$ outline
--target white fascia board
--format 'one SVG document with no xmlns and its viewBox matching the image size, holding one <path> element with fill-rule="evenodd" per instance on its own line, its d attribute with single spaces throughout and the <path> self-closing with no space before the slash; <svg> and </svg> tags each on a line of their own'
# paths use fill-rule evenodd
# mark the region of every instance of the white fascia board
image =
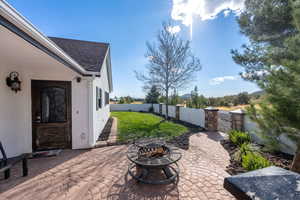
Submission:
<svg viewBox="0 0 300 200">
<path fill-rule="evenodd" d="M 0 15 L 1 15 L 6 19 L 23 31 L 27 33 L 29 35 L 34 39 L 57 55 L 76 68 L 85 75 L 95 75 L 97 76 L 101 73 L 95 72 L 89 72 L 87 71 L 82 67 L 66 53 L 60 48 L 52 41 L 46 36 L 42 33 L 31 23 L 16 10 L 5 1 L 4 0 L 0 0 Z"/>
<path fill-rule="evenodd" d="M 113 91 L 112 76 L 111 58 L 110 55 L 110 47 L 109 45 L 103 62 L 101 68 L 102 71 L 104 69 L 103 65 L 107 63 L 106 60 L 108 59 L 109 61 L 107 66 L 106 64 L 107 69 L 106 69 L 108 73 L 107 73 L 109 85 L 109 92 L 111 93 Z"/>
</svg>

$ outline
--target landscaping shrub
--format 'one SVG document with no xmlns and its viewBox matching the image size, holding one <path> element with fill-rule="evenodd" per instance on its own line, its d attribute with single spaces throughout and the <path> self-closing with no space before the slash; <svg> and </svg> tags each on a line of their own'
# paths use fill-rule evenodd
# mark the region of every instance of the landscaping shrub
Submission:
<svg viewBox="0 0 300 200">
<path fill-rule="evenodd" d="M 251 152 L 247 152 L 246 154 L 242 156 L 242 167 L 247 170 L 250 171 L 267 167 L 271 165 L 271 163 L 266 159 L 258 153 Z"/>
<path fill-rule="evenodd" d="M 252 144 L 245 143 L 240 146 L 240 151 L 242 155 L 242 156 L 247 154 L 247 152 L 253 152 L 254 151 L 251 145 Z"/>
<path fill-rule="evenodd" d="M 260 148 L 257 146 L 253 144 L 249 143 L 246 143 L 242 144 L 238 150 L 234 153 L 233 157 L 235 161 L 241 162 L 242 160 L 242 156 L 246 155 L 249 152 L 254 152 L 252 153 L 256 152 L 258 153 L 260 152 Z"/>
<path fill-rule="evenodd" d="M 251 149 L 250 144 L 247 143 L 243 143 L 245 144 L 242 144 L 238 150 L 234 153 L 233 157 L 235 161 L 241 162 L 242 160 L 242 156 L 243 156 L 248 152 L 252 152 L 252 147 Z"/>
<path fill-rule="evenodd" d="M 240 146 L 245 143 L 250 143 L 250 141 L 251 139 L 249 134 L 245 132 L 234 130 L 233 130 L 229 132 L 229 137 L 230 141 L 236 145 Z"/>
</svg>

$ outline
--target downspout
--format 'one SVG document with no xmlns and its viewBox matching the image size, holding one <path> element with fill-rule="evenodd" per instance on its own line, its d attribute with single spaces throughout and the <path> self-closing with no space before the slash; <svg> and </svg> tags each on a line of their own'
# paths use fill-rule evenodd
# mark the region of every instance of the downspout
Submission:
<svg viewBox="0 0 300 200">
<path fill-rule="evenodd" d="M 95 78 L 95 76 L 92 76 L 94 77 L 88 79 L 88 124 L 89 128 L 88 139 L 88 145 L 89 147 L 93 147 L 94 145 L 94 127 L 93 118 L 94 104 L 93 99 L 94 101 L 93 88 L 93 82 Z"/>
</svg>

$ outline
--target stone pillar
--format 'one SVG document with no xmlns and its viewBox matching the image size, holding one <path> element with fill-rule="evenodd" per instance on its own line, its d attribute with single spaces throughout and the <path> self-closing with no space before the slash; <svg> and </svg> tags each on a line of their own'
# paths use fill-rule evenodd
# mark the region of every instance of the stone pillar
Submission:
<svg viewBox="0 0 300 200">
<path fill-rule="evenodd" d="M 175 119 L 179 121 L 180 119 L 180 107 L 183 107 L 181 106 L 176 105 L 176 114 Z"/>
<path fill-rule="evenodd" d="M 239 110 L 235 110 L 230 112 L 232 121 L 231 128 L 234 130 L 244 131 L 245 130 L 244 127 L 244 122 L 245 112 L 241 109 L 237 109 Z"/>
<path fill-rule="evenodd" d="M 205 129 L 209 131 L 217 131 L 218 129 L 218 113 L 219 109 L 211 107 L 208 107 L 204 109 L 205 113 Z"/>
<path fill-rule="evenodd" d="M 159 105 L 159 115 L 162 115 L 162 108 L 163 104 L 161 102 Z"/>
</svg>

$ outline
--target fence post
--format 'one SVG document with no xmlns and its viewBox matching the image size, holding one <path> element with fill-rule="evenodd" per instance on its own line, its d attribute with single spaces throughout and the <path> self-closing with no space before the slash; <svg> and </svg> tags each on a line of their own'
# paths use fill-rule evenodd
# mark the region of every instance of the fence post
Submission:
<svg viewBox="0 0 300 200">
<path fill-rule="evenodd" d="M 212 107 L 208 107 L 204 109 L 205 113 L 205 129 L 209 131 L 217 131 L 218 129 L 218 113 L 219 109 Z"/>
<path fill-rule="evenodd" d="M 234 130 L 244 131 L 245 130 L 244 126 L 244 122 L 245 112 L 241 109 L 237 109 L 239 110 L 235 110 L 230 112 L 232 121 L 231 128 Z"/>
<path fill-rule="evenodd" d="M 176 105 L 176 112 L 175 119 L 179 121 L 180 119 L 180 107 L 183 107 L 179 105 Z"/>
<path fill-rule="evenodd" d="M 160 103 L 159 106 L 159 115 L 162 115 L 162 105 L 164 104 Z"/>
</svg>

